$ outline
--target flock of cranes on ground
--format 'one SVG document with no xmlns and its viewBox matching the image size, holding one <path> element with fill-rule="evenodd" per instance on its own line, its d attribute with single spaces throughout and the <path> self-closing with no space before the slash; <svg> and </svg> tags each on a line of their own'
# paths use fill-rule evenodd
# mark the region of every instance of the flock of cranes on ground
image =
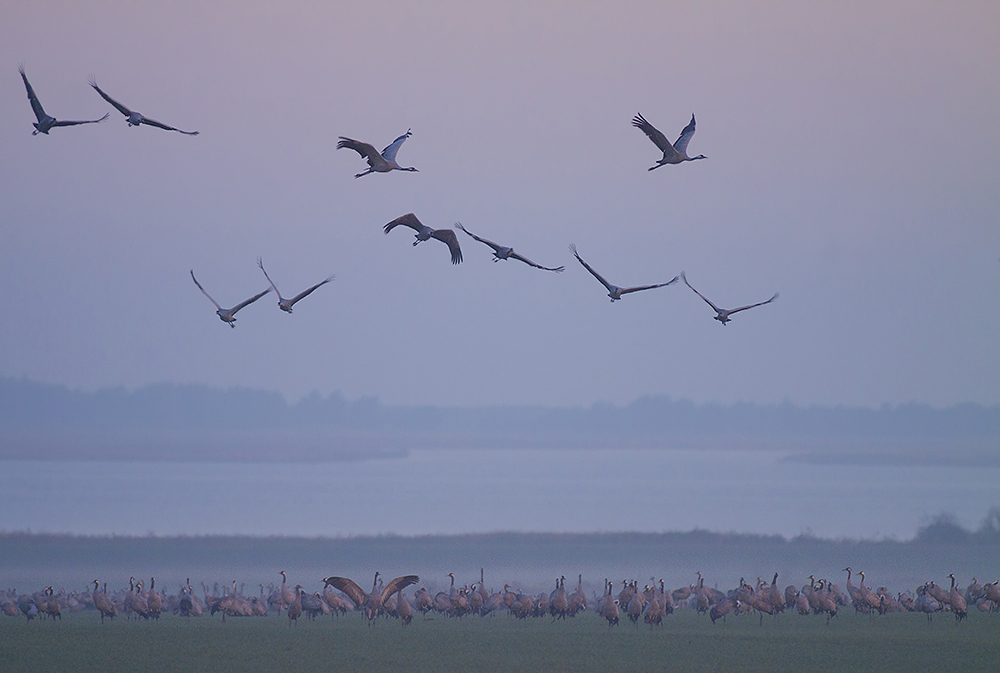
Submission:
<svg viewBox="0 0 1000 673">
<path fill-rule="evenodd" d="M 32 594 L 19 594 L 13 589 L 0 593 L 0 610 L 11 617 L 42 617 L 61 618 L 63 612 L 98 610 L 102 621 L 107 617 L 158 619 L 164 612 L 185 617 L 221 614 L 221 618 L 285 613 L 291 625 L 301 618 L 361 611 L 371 626 L 379 617 L 394 618 L 408 626 L 415 615 L 461 617 L 468 615 L 485 616 L 504 611 L 511 617 L 564 619 L 589 610 L 614 627 L 625 617 L 638 626 L 638 620 L 655 627 L 676 609 L 693 609 L 715 622 L 730 615 L 757 613 L 762 624 L 765 614 L 774 616 L 786 611 L 804 615 L 823 615 L 828 623 L 842 609 L 853 608 L 855 612 L 873 615 L 902 612 L 921 612 L 930 622 L 934 613 L 949 613 L 961 622 L 973 608 L 981 612 L 1000 612 L 1000 580 L 983 585 L 975 577 L 963 592 L 951 573 L 949 590 L 931 580 L 911 591 L 894 594 L 884 586 L 874 590 L 865 585 L 865 572 L 858 573 L 859 585 L 852 584 L 852 569 L 847 566 L 846 594 L 835 583 L 811 575 L 802 587 L 791 584 L 780 590 L 775 572 L 770 583 L 758 577 L 754 585 L 741 578 L 738 586 L 727 591 L 706 587 L 699 571 L 695 583 L 667 592 L 664 580 L 653 578 L 640 590 L 636 580 L 621 580 L 622 590 L 614 592 L 618 583 L 605 579 L 603 593 L 586 596 L 581 574 L 574 590 L 567 590 L 564 575 L 556 579 L 554 590 L 537 593 L 521 591 L 505 583 L 501 591 L 488 591 L 481 568 L 479 580 L 456 588 L 454 573 L 447 573 L 451 586 L 432 595 L 424 586 L 408 597 L 403 590 L 420 582 L 418 575 L 404 575 L 385 582 L 376 571 L 371 590 L 367 592 L 353 580 L 336 576 L 322 578 L 322 591 L 306 592 L 301 584 L 291 587 L 283 570 L 281 585 L 260 586 L 259 595 L 246 596 L 235 580 L 227 589 L 202 585 L 202 596 L 198 596 L 188 579 L 176 595 L 155 590 L 155 578 L 150 578 L 149 588 L 132 576 L 128 587 L 110 593 L 94 579 L 92 591 L 55 592 L 52 585 Z"/>
<path fill-rule="evenodd" d="M 372 144 L 341 136 L 336 149 L 352 149 L 367 161 L 368 169 L 355 175 L 356 179 L 372 173 L 385 173 L 395 170 L 417 173 L 418 168 L 401 166 L 396 159 L 400 146 L 413 134 L 408 130 L 379 152 Z M 705 159 L 704 155 L 691 156 L 687 155 L 687 147 L 696 130 L 695 115 L 673 143 L 638 113 L 632 121 L 656 146 L 663 155 L 649 171 L 665 165 Z M 621 299 L 625 294 L 668 286 L 681 279 L 716 312 L 715 319 L 725 325 L 733 314 L 772 302 L 778 297 L 777 292 L 768 300 L 732 309 L 721 309 L 692 287 L 683 273 L 666 282 L 630 287 L 621 287 L 611 284 L 579 256 L 575 245 L 571 245 L 570 250 L 583 267 L 605 287 L 612 302 Z M 459 239 L 453 229 L 434 229 L 421 223 L 414 213 L 408 213 L 384 225 L 385 234 L 401 224 L 416 231 L 414 245 L 433 238 L 448 245 L 452 264 L 460 264 L 463 260 Z M 219 318 L 231 327 L 235 327 L 236 313 L 273 290 L 279 297 L 278 305 L 281 310 L 291 313 L 294 304 L 322 285 L 332 281 L 333 275 L 291 299 L 283 299 L 268 276 L 269 288 L 230 308 L 224 308 L 210 296 L 196 279 L 192 270 L 191 275 L 196 285 L 216 307 Z M 96 123 L 106 120 L 108 113 L 99 119 L 80 121 L 58 120 L 45 112 L 28 80 L 23 65 L 19 69 L 33 111 L 37 119 L 33 136 L 39 133 L 47 135 L 53 127 Z M 129 126 L 147 125 L 188 135 L 197 135 L 198 131 L 185 131 L 148 118 L 113 99 L 98 86 L 95 79 L 90 77 L 90 86 L 107 102 L 124 115 Z M 515 259 L 538 269 L 559 273 L 564 270 L 564 266 L 552 267 L 542 266 L 517 253 L 510 247 L 499 244 L 471 233 L 460 223 L 456 223 L 456 228 L 493 249 L 494 261 Z M 258 264 L 263 271 L 263 266 L 258 258 Z"/>
</svg>

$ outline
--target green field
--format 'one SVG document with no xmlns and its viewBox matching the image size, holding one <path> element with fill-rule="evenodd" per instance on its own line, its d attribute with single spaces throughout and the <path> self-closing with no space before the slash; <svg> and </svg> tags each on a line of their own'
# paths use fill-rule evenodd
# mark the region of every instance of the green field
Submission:
<svg viewBox="0 0 1000 673">
<path fill-rule="evenodd" d="M 64 613 L 62 621 L 0 617 L 0 672 L 97 671 L 272 671 L 429 671 L 725 671 L 1000 671 L 1000 615 L 973 611 L 961 624 L 947 614 L 936 614 L 930 624 L 922 613 L 859 616 L 844 607 L 828 626 L 824 617 L 783 614 L 776 618 L 745 615 L 712 625 L 708 618 L 679 608 L 659 629 L 627 622 L 611 629 L 591 611 L 559 624 L 545 618 L 516 621 L 503 613 L 490 617 L 416 619 L 409 627 L 383 619 L 370 628 L 360 613 L 289 626 L 287 618 L 273 613 L 267 618 L 178 617 L 166 614 L 157 623 L 118 619 L 102 625 L 96 612 Z M 415 572 L 431 592 L 448 588 L 448 572 L 454 572 L 460 585 L 477 580 L 484 565 L 487 589 L 499 590 L 505 582 L 530 592 L 551 591 L 555 577 L 565 574 L 571 583 L 581 572 L 588 599 L 602 590 L 602 579 L 665 577 L 668 588 L 689 585 L 700 569 L 709 585 L 725 590 L 746 579 L 780 573 L 779 585 L 808 583 L 810 573 L 843 583 L 845 565 L 866 570 L 874 587 L 886 583 L 892 592 L 911 590 L 932 579 L 947 587 L 947 573 L 957 573 L 963 588 L 975 574 L 984 582 L 997 577 L 1000 548 L 994 545 L 798 540 L 692 532 L 684 534 L 543 535 L 501 534 L 452 537 L 308 539 L 290 538 L 86 538 L 13 534 L 0 536 L 0 588 L 31 592 L 49 586 L 90 591 L 87 582 L 98 577 L 112 591 L 128 586 L 129 576 L 156 577 L 156 588 L 173 595 L 188 576 L 201 596 L 200 582 L 227 587 L 235 578 L 250 595 L 281 580 L 278 570 L 287 570 L 289 582 L 319 592 L 324 575 L 340 574 L 367 585 L 376 569 L 388 577 Z"/>
<path fill-rule="evenodd" d="M 713 625 L 707 617 L 685 609 L 668 616 L 661 628 L 625 621 L 611 629 L 591 611 L 561 623 L 542 618 L 518 621 L 503 613 L 490 617 L 416 619 L 406 628 L 397 621 L 378 620 L 371 628 L 360 613 L 289 624 L 286 617 L 272 613 L 268 618 L 164 617 L 157 622 L 115 620 L 102 625 L 95 612 L 70 614 L 58 622 L 0 618 L 0 671 L 99 671 L 103 673 L 146 671 L 267 671 L 271 670 L 396 672 L 485 671 L 525 672 L 558 671 L 706 671 L 936 671 L 1000 671 L 1000 615 L 973 613 L 961 624 L 945 613 L 928 622 L 923 614 L 909 613 L 870 617 L 845 609 L 827 624 L 825 617 L 786 614 L 760 622 L 754 614 L 732 617 Z"/>
</svg>

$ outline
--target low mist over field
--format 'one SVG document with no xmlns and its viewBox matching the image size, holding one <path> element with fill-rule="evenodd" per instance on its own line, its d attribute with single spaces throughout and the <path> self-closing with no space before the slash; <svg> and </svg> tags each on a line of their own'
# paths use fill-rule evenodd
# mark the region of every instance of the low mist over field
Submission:
<svg viewBox="0 0 1000 673">
<path fill-rule="evenodd" d="M 29 533 L 0 533 L 0 572 L 4 585 L 54 584 L 71 588 L 82 587 L 95 578 L 118 587 L 131 576 L 157 576 L 157 585 L 172 590 L 188 576 L 192 582 L 266 584 L 280 582 L 278 571 L 287 570 L 290 582 L 300 583 L 310 591 L 321 588 L 321 578 L 331 574 L 366 579 L 377 570 L 384 576 L 416 573 L 430 590 L 448 585 L 447 572 L 455 573 L 460 585 L 479 580 L 479 569 L 484 567 L 487 586 L 497 591 L 506 582 L 532 591 L 550 590 L 554 577 L 583 575 L 586 586 L 599 590 L 602 579 L 664 577 L 672 587 L 693 583 L 699 570 L 709 586 L 732 586 L 742 577 L 768 577 L 778 571 L 783 581 L 801 584 L 810 573 L 840 581 L 847 564 L 866 571 L 871 582 L 902 590 L 933 579 L 941 583 L 948 573 L 990 580 L 1000 573 L 1000 510 L 995 510 L 973 532 L 958 526 L 946 515 L 927 523 L 913 540 L 830 540 L 805 535 L 793 537 L 709 533 L 705 531 L 656 534 L 619 533 L 597 534 L 526 534 L 508 533 L 454 536 L 315 538 L 201 536 L 197 537 L 33 535 Z"/>
</svg>

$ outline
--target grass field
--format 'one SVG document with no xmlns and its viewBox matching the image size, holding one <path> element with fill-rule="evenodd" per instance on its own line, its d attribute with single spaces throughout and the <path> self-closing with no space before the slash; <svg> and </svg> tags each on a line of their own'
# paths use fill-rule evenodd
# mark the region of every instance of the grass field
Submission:
<svg viewBox="0 0 1000 673">
<path fill-rule="evenodd" d="M 750 614 L 712 625 L 708 618 L 682 609 L 667 617 L 662 628 L 635 627 L 625 619 L 611 630 L 592 611 L 553 625 L 550 619 L 511 620 L 506 613 L 484 618 L 416 620 L 406 629 L 397 622 L 380 621 L 370 628 L 360 613 L 289 626 L 287 618 L 272 613 L 268 618 L 164 617 L 159 622 L 130 622 L 120 618 L 102 625 L 96 612 L 68 613 L 58 622 L 0 616 L 0 672 L 97 671 L 103 673 L 161 671 L 359 671 L 364 673 L 442 671 L 644 671 L 935 671 L 1000 671 L 1000 615 L 973 611 L 959 624 L 950 615 L 890 614 L 879 617 L 859 616 L 846 607 L 827 625 L 824 617 L 786 614 L 759 622 Z M 127 588 L 129 575 L 154 576 L 157 588 L 173 595 L 189 575 L 193 584 L 246 582 L 248 592 L 281 580 L 278 570 L 287 569 L 289 581 L 318 592 L 322 576 L 337 574 L 368 581 L 377 568 L 387 577 L 416 572 L 431 592 L 449 587 L 446 572 L 455 572 L 461 584 L 476 580 L 485 564 L 487 588 L 500 588 L 506 581 L 532 591 L 550 591 L 554 577 L 564 573 L 572 579 L 582 572 L 587 596 L 600 589 L 602 577 L 666 577 L 668 587 L 686 586 L 701 569 L 708 584 L 726 590 L 740 579 L 781 572 L 780 584 L 804 584 L 809 573 L 842 581 L 846 564 L 868 571 L 869 578 L 896 591 L 911 590 L 932 578 L 947 587 L 947 573 L 957 573 L 963 586 L 974 576 L 995 579 L 1000 549 L 995 545 L 926 545 L 889 541 L 869 542 L 796 540 L 690 533 L 686 534 L 529 535 L 505 534 L 454 537 L 309 539 L 283 538 L 82 538 L 67 536 L 0 535 L 0 586 L 31 592 L 47 586 L 85 590 L 94 577 L 107 582 L 110 590 Z"/>
<path fill-rule="evenodd" d="M 501 671 L 507 672 L 592 671 L 648 672 L 653 671 L 772 671 L 1000 671 L 1000 615 L 974 613 L 962 624 L 942 613 L 928 623 L 924 615 L 915 613 L 869 617 L 844 610 L 827 625 L 825 617 L 785 614 L 759 622 L 755 615 L 732 616 L 714 626 L 707 617 L 685 609 L 668 616 L 661 628 L 627 622 L 611 629 L 591 611 L 557 624 L 546 618 L 517 621 L 506 616 L 418 619 L 406 628 L 397 621 L 380 620 L 370 627 L 360 613 L 290 625 L 285 617 L 273 614 L 266 618 L 185 618 L 166 615 L 157 622 L 130 622 L 119 618 L 102 625 L 95 611 L 72 614 L 57 622 L 0 617 L 0 671 L 98 671 L 102 673 L 174 671 L 351 671 L 378 672 Z"/>
</svg>

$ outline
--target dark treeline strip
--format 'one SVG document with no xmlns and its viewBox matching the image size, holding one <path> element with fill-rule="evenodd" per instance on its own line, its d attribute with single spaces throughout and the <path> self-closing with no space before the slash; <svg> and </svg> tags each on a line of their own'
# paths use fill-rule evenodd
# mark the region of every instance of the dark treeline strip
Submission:
<svg viewBox="0 0 1000 673">
<path fill-rule="evenodd" d="M 909 540 L 826 539 L 804 534 L 789 538 L 779 535 L 713 532 L 699 529 L 686 532 L 644 533 L 626 532 L 604 533 L 527 533 L 507 532 L 455 535 L 318 537 L 201 535 L 191 536 L 92 536 L 22 532 L 0 532 L 0 569 L 4 564 L 37 562 L 49 557 L 54 548 L 74 555 L 93 553 L 111 558 L 124 549 L 145 550 L 153 556 L 184 557 L 191 549 L 208 556 L 238 557 L 242 552 L 270 547 L 279 548 L 286 554 L 327 555 L 367 555 L 405 558 L 416 552 L 427 553 L 462 548 L 475 549 L 486 558 L 497 558 L 505 550 L 531 550 L 532 555 L 545 554 L 545 549 L 559 549 L 558 556 L 569 550 L 604 549 L 626 549 L 638 552 L 680 547 L 761 549 L 765 548 L 849 550 L 863 550 L 911 548 L 917 550 L 945 546 L 1000 547 L 1000 506 L 990 510 L 977 530 L 968 530 L 957 524 L 953 515 L 943 513 L 919 528 L 915 537 Z"/>
<path fill-rule="evenodd" d="M 414 573 L 431 592 L 448 588 L 451 572 L 464 584 L 479 580 L 480 568 L 485 568 L 487 587 L 493 592 L 508 583 L 533 591 L 551 590 L 555 577 L 581 574 L 589 596 L 600 589 L 602 579 L 663 577 L 672 588 L 692 584 L 701 571 L 710 587 L 735 586 L 740 578 L 768 577 L 778 571 L 782 583 L 807 584 L 809 574 L 841 582 L 845 565 L 866 571 L 873 587 L 885 585 L 896 591 L 912 589 L 932 579 L 943 584 L 951 572 L 967 583 L 973 575 L 987 582 L 1000 577 L 1000 541 L 969 536 L 957 543 L 918 537 L 913 540 L 831 540 L 805 536 L 792 537 L 726 534 L 695 530 L 687 533 L 529 534 L 507 533 L 455 536 L 386 536 L 333 538 L 192 536 L 188 537 L 89 537 L 19 533 L 0 534 L 0 587 L 37 588 L 53 585 L 69 589 L 84 587 L 95 578 L 115 589 L 127 587 L 130 576 L 156 579 L 156 586 L 173 591 L 189 577 L 194 586 L 246 582 L 248 586 L 281 584 L 280 570 L 287 570 L 289 581 L 300 584 L 310 592 L 322 590 L 322 577 L 338 575 L 369 583 L 375 570 L 388 577 Z"/>
<path fill-rule="evenodd" d="M 112 431 L 125 434 L 190 433 L 212 431 L 335 431 L 347 435 L 433 437 L 445 436 L 466 443 L 534 440 L 548 443 L 627 438 L 641 440 L 731 437 L 898 440 L 997 440 L 1000 436 L 1000 407 L 963 404 L 941 409 L 915 404 L 873 409 L 838 407 L 798 407 L 788 403 L 779 405 L 735 404 L 698 404 L 665 396 L 642 397 L 622 407 L 598 403 L 590 407 L 554 408 L 535 406 L 501 406 L 480 408 L 387 406 L 372 397 L 349 402 L 337 393 L 323 397 L 316 392 L 291 405 L 279 393 L 241 388 L 221 389 L 198 385 L 155 384 L 130 391 L 119 387 L 90 393 L 24 380 L 0 378 L 0 429 L 7 434 L 93 432 Z"/>
</svg>

